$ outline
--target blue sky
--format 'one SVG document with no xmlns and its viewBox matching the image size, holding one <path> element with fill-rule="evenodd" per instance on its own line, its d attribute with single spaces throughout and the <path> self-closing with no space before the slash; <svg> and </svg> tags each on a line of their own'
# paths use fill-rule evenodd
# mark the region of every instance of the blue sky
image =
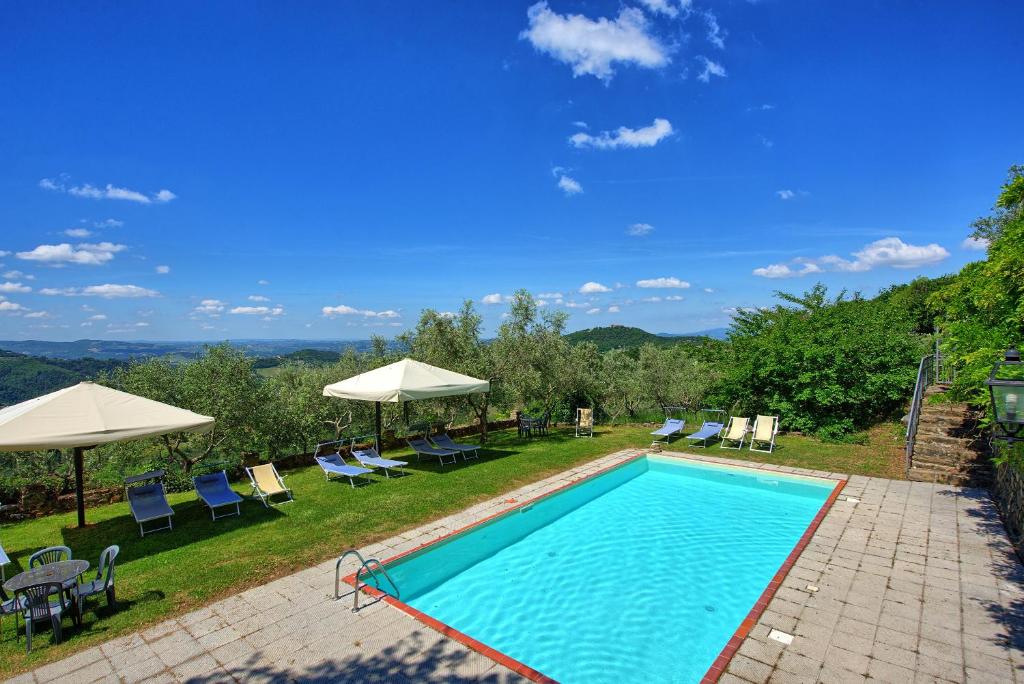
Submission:
<svg viewBox="0 0 1024 684">
<path fill-rule="evenodd" d="M 5 3 L 0 33 L 0 254 L 0 338 L 77 339 L 365 338 L 372 333 L 392 335 L 414 324 L 421 309 L 455 310 L 467 297 L 477 302 L 490 332 L 500 323 L 504 298 L 520 287 L 571 313 L 570 329 L 621 322 L 657 332 L 686 332 L 726 325 L 734 308 L 771 304 L 773 290 L 802 291 L 817 282 L 870 294 L 892 283 L 950 272 L 983 255 L 983 245 L 964 245 L 970 220 L 987 212 L 1010 163 L 1024 161 L 1024 132 L 1014 123 L 1024 106 L 1018 3 L 625 0 L 621 2 L 550 2 L 343 3 Z"/>
</svg>

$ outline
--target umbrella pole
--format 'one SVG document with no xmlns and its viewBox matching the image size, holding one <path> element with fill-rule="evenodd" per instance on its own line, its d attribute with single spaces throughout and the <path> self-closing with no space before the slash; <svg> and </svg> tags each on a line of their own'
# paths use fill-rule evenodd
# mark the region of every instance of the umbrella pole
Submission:
<svg viewBox="0 0 1024 684">
<path fill-rule="evenodd" d="M 81 528 L 86 526 L 85 515 L 84 490 L 84 466 L 83 447 L 74 447 L 73 452 L 76 483 L 76 495 L 78 527 Z"/>
<path fill-rule="evenodd" d="M 376 445 L 379 453 L 383 452 L 382 439 L 382 423 L 381 404 L 379 401 L 375 403 L 375 431 Z"/>
</svg>

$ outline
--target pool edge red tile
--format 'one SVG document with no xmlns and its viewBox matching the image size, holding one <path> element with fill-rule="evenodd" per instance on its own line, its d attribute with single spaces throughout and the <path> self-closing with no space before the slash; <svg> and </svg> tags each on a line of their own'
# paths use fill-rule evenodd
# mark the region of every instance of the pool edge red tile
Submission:
<svg viewBox="0 0 1024 684">
<path fill-rule="evenodd" d="M 773 578 L 701 680 L 702 684 L 717 682 L 724 672 L 730 661 L 765 609 L 793 565 L 808 543 L 848 480 L 822 476 L 800 476 L 837 482 L 835 487 Z M 556 680 L 446 624 L 386 593 L 364 584 L 362 590 L 370 596 L 382 600 L 443 635 L 460 643 L 531 681 L 558 684 Z M 500 511 L 381 561 L 386 565 L 516 511 L 651 454 L 645 450 L 585 476 L 578 477 L 554 489 Z M 355 587 L 355 572 L 340 580 Z M 689 458 L 700 462 L 704 461 L 700 458 Z M 750 471 L 756 469 L 746 466 Z"/>
<path fill-rule="evenodd" d="M 731 660 L 753 628 L 799 557 L 808 544 L 848 481 L 847 479 L 838 479 L 835 487 L 803 534 L 736 631 L 716 658 L 701 680 L 702 684 L 712 684 L 718 681 L 725 672 Z"/>
</svg>

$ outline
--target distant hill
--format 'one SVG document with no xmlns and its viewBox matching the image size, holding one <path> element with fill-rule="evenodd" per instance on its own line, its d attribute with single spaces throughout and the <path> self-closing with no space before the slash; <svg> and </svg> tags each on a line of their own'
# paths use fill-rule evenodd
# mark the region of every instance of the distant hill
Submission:
<svg viewBox="0 0 1024 684">
<path fill-rule="evenodd" d="M 13 352 L 0 350 L 0 406 L 10 405 L 94 378 L 102 372 L 109 372 L 124 362 L 92 359 L 88 358 L 71 360 L 39 358 Z"/>
<path fill-rule="evenodd" d="M 202 353 L 204 346 L 217 342 L 190 341 L 162 342 L 95 340 L 86 339 L 63 342 L 32 340 L 0 341 L 0 349 L 38 357 L 69 359 L 85 358 L 126 360 L 169 356 L 179 360 L 185 360 L 195 358 Z M 315 340 L 289 339 L 275 340 L 242 339 L 227 341 L 232 345 L 255 357 L 271 357 L 306 350 L 317 350 L 337 352 L 350 347 L 362 352 L 370 347 L 370 340 Z"/>
<path fill-rule="evenodd" d="M 291 362 L 299 362 L 309 365 L 324 365 L 336 362 L 341 358 L 342 353 L 337 351 L 310 349 L 301 349 L 296 351 L 281 355 L 270 357 L 263 357 L 255 361 L 253 365 L 258 369 L 273 368 Z"/>
<path fill-rule="evenodd" d="M 593 342 L 601 352 L 619 348 L 629 349 L 639 347 L 647 343 L 651 343 L 660 346 L 673 346 L 679 344 L 692 344 L 701 342 L 706 337 L 699 335 L 685 335 L 673 336 L 665 334 L 656 335 L 635 327 L 615 325 L 582 330 L 567 334 L 564 338 L 571 344 L 578 344 L 584 342 Z"/>
</svg>

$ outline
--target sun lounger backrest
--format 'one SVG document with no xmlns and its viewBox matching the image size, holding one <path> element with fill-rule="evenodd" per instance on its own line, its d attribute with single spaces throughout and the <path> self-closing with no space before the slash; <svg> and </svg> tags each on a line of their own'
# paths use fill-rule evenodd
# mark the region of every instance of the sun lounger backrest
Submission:
<svg viewBox="0 0 1024 684">
<path fill-rule="evenodd" d="M 272 494 L 285 491 L 278 479 L 276 468 L 270 463 L 255 466 L 250 469 L 253 478 L 260 489 L 267 494 Z"/>
<path fill-rule="evenodd" d="M 727 431 L 726 439 L 733 440 L 739 440 L 746 434 L 749 419 L 744 417 L 732 417 L 728 432 Z"/>
<path fill-rule="evenodd" d="M 578 408 L 578 425 L 581 427 L 590 427 L 593 423 L 593 409 L 589 408 Z"/>
<path fill-rule="evenodd" d="M 129 499 L 133 501 L 145 501 L 157 497 L 164 498 L 164 490 L 161 483 L 153 483 L 153 484 L 131 487 L 127 490 Z"/>
<path fill-rule="evenodd" d="M 777 419 L 777 416 L 768 416 L 758 415 L 755 422 L 754 439 L 758 441 L 771 441 L 773 435 L 775 431 L 775 427 Z"/>
</svg>

